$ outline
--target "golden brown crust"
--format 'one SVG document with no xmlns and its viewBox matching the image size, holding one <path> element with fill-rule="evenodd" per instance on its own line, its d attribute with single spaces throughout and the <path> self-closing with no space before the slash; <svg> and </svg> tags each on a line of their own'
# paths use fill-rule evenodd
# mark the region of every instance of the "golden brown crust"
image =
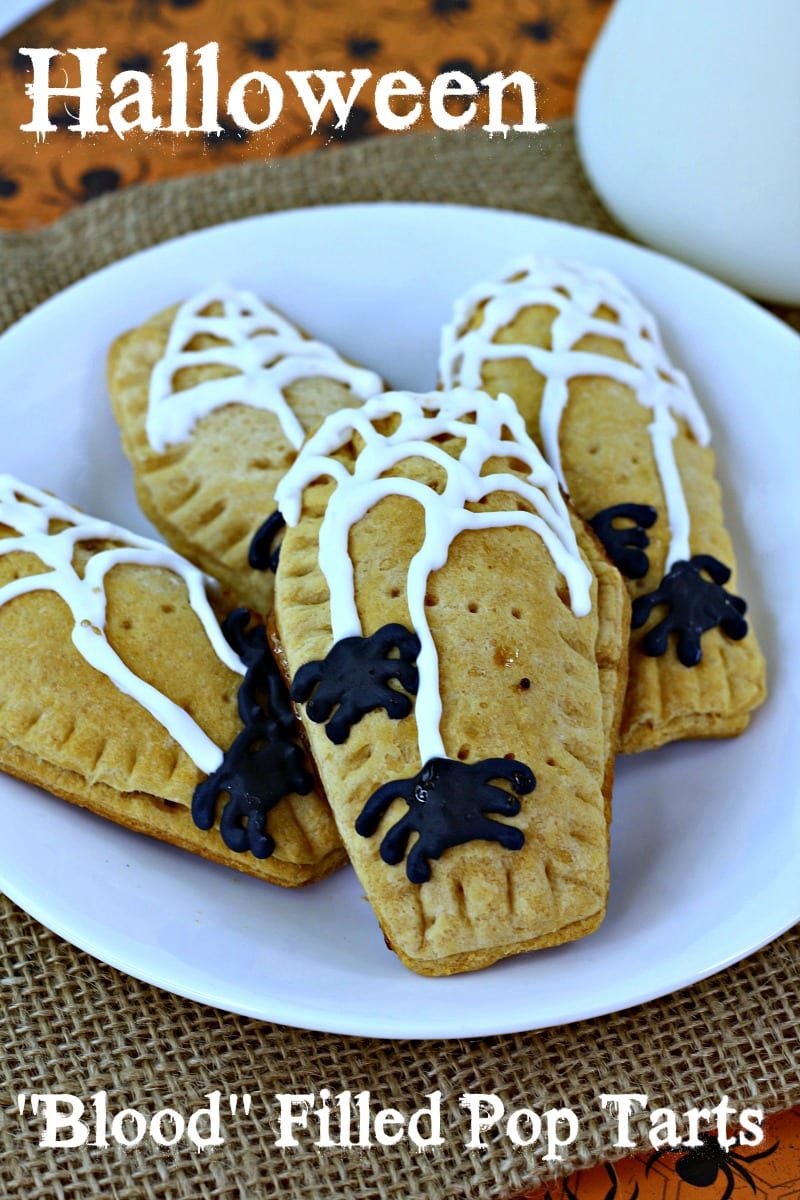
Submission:
<svg viewBox="0 0 800 1200">
<path fill-rule="evenodd" d="M 373 838 L 357 836 L 354 821 L 369 797 L 387 780 L 409 778 L 420 769 L 415 718 L 390 721 L 382 710 L 370 713 L 353 726 L 344 745 L 333 746 L 322 727 L 304 718 L 304 728 L 346 847 L 388 941 L 406 965 L 423 974 L 439 975 L 480 968 L 508 955 L 580 936 L 598 926 L 605 910 L 608 884 L 608 827 L 615 734 L 625 677 L 628 598 L 620 579 L 576 517 L 582 552 L 598 573 L 592 614 L 578 620 L 571 611 L 564 582 L 538 535 L 520 527 L 463 532 L 452 542 L 447 563 L 429 579 L 426 611 L 439 656 L 443 714 L 441 730 L 448 757 L 466 762 L 510 756 L 532 768 L 538 783 L 512 822 L 527 834 L 523 849 L 511 852 L 494 843 L 477 841 L 451 848 L 433 863 L 432 879 L 421 885 L 409 884 L 403 863 L 391 868 L 379 859 L 380 839 L 405 810 L 403 801 L 394 801 Z M 317 560 L 319 529 L 331 483 L 323 481 L 306 488 L 300 524 L 286 533 L 276 585 L 275 630 L 292 677 L 303 663 L 324 657 L 332 644 L 328 589 Z M 359 615 L 366 635 L 391 622 L 411 625 L 405 594 L 407 566 L 423 537 L 420 507 L 405 497 L 382 499 L 352 528 L 350 542 Z M 393 470 L 426 480 L 440 468 L 414 458 Z M 518 500 L 497 492 L 475 507 L 496 508 Z M 338 455 L 347 462 L 353 447 Z"/>
<path fill-rule="evenodd" d="M 628 690 L 621 724 L 619 749 L 625 753 L 650 749 L 678 739 L 733 736 L 745 730 L 751 713 L 766 697 L 765 664 L 752 628 L 742 641 L 732 641 L 718 627 L 702 635 L 702 663 L 689 669 L 681 664 L 672 647 L 658 659 L 646 656 L 640 647 L 644 638 L 663 613 L 657 609 L 645 625 L 632 633 Z M 562 465 L 572 504 L 587 521 L 606 508 L 625 502 L 650 505 L 663 515 L 667 508 L 648 427 L 653 417 L 628 387 L 608 378 L 588 376 L 572 379 L 559 437 Z M 712 555 L 733 570 L 727 588 L 736 595 L 736 566 L 732 544 L 724 523 L 720 489 L 715 477 L 713 450 L 699 445 L 684 422 L 680 421 L 673 446 L 691 520 L 690 553 Z M 531 436 L 540 443 L 539 422 L 544 381 L 526 359 L 486 360 L 480 376 L 489 394 L 509 393 L 520 408 Z M 541 305 L 526 307 L 494 337 L 497 343 L 549 347 L 554 309 Z M 650 568 L 644 579 L 627 581 L 632 599 L 654 590 L 663 578 L 668 549 L 669 528 L 662 518 L 648 531 Z M 622 343 L 592 333 L 575 344 L 575 349 L 627 359 Z M 483 318 L 479 308 L 467 327 L 478 328 Z M 612 321 L 616 315 L 604 308 L 596 313 Z"/>
<path fill-rule="evenodd" d="M 151 372 L 164 353 L 178 305 L 174 305 L 116 339 L 109 351 L 107 377 L 113 410 L 121 432 L 123 448 L 132 465 L 137 496 L 141 508 L 174 549 L 220 581 L 242 604 L 264 615 L 272 609 L 273 572 L 252 569 L 247 562 L 252 536 L 275 509 L 274 490 L 297 454 L 273 413 L 237 403 L 212 412 L 198 423 L 189 440 L 159 453 L 150 446 L 145 429 Z M 285 395 L 305 430 L 315 428 L 330 411 L 353 404 L 355 398 L 349 386 L 328 378 L 314 376 L 287 387 Z M 230 368 L 206 365 L 182 370 L 175 381 L 180 389 L 230 372 Z M 207 334 L 193 340 L 194 350 L 214 343 Z"/>
<path fill-rule="evenodd" d="M 130 828 L 144 832 L 233 867 L 286 886 L 295 886 L 321 878 L 345 859 L 327 804 L 319 795 L 286 797 L 270 813 L 267 827 L 277 844 L 273 856 L 263 860 L 228 850 L 215 828 L 206 833 L 193 825 L 190 810 L 193 793 L 203 774 L 155 718 L 80 655 L 71 640 L 73 618 L 66 604 L 52 591 L 33 591 L 0 605 L 0 768 Z M 164 568 L 127 564 L 114 567 L 106 577 L 108 641 L 136 674 L 190 713 L 202 730 L 222 749 L 227 749 L 241 729 L 236 696 L 242 679 L 219 660 L 189 602 L 184 582 Z M 42 563 L 30 553 L 14 552 L 0 557 L 0 584 L 38 572 Z M 79 546 L 74 560 L 80 571 L 90 554 L 109 547 L 111 543 L 93 543 L 90 551 Z"/>
</svg>

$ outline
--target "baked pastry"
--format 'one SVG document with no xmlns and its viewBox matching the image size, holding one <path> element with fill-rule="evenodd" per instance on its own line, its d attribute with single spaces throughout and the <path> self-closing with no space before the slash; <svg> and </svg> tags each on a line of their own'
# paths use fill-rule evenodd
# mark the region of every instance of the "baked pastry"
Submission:
<svg viewBox="0 0 800 1200">
<path fill-rule="evenodd" d="M 132 464 L 139 506 L 174 549 L 223 583 L 237 601 L 263 614 L 272 607 L 275 539 L 280 530 L 273 497 L 276 484 L 293 460 L 307 430 L 316 426 L 328 413 L 384 390 L 380 377 L 343 359 L 332 347 L 309 338 L 291 322 L 250 293 L 220 286 L 164 311 L 113 342 L 108 360 L 108 385 L 125 452 Z"/>
<path fill-rule="evenodd" d="M 292 740 L 294 715 L 268 650 L 264 626 L 252 628 L 244 609 L 227 618 L 227 642 L 207 596 L 203 574 L 165 547 L 87 515 L 5 474 L 0 477 L 0 769 L 119 823 L 282 885 L 295 886 L 317 880 L 345 861 L 328 806 L 315 787 L 301 748 Z"/>
<path fill-rule="evenodd" d="M 739 735 L 766 694 L 764 661 L 736 590 L 734 553 L 724 522 L 708 424 L 686 378 L 668 362 L 654 320 L 619 280 L 601 270 L 541 257 L 521 259 L 499 282 L 477 285 L 456 303 L 453 321 L 443 331 L 440 366 L 442 387 L 461 384 L 510 394 L 578 512 L 591 524 L 628 582 L 633 604 L 629 683 L 620 736 L 621 751 L 641 751 L 679 739 Z"/>
<path fill-rule="evenodd" d="M 628 601 L 623 583 L 584 524 L 568 513 L 556 483 L 509 399 L 456 389 L 451 393 L 388 393 L 355 410 L 336 412 L 312 435 L 278 488 L 277 501 L 287 524 L 276 581 L 273 643 L 302 714 L 305 734 L 348 853 L 390 946 L 407 966 L 424 975 L 444 975 L 486 966 L 502 957 L 583 936 L 596 928 L 604 916 L 608 883 L 608 829 L 614 748 L 625 677 Z"/>
</svg>

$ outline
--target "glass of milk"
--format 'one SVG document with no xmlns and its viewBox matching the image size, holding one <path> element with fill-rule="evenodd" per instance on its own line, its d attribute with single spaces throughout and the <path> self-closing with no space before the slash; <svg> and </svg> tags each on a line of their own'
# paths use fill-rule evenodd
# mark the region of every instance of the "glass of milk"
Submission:
<svg viewBox="0 0 800 1200">
<path fill-rule="evenodd" d="M 694 265 L 759 298 L 787 304 L 800 304 L 800 0 L 617 0 L 584 70 L 577 99 L 576 128 L 579 148 L 588 176 L 609 209 L 628 230 L 652 246 Z"/>
</svg>

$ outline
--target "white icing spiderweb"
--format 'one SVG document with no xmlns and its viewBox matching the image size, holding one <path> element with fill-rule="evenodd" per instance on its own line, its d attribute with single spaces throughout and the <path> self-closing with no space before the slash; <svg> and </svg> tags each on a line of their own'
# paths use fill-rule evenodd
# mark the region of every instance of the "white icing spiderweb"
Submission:
<svg viewBox="0 0 800 1200">
<path fill-rule="evenodd" d="M 227 644 L 206 595 L 206 578 L 199 570 L 166 547 L 107 522 L 86 515 L 46 493 L 22 483 L 6 473 L 0 476 L 0 524 L 14 531 L 11 536 L 0 537 L 0 556 L 22 551 L 36 556 L 44 564 L 41 573 L 21 577 L 0 587 L 0 607 L 26 593 L 44 590 L 54 592 L 68 605 L 73 617 L 72 643 L 88 664 L 109 678 L 119 691 L 133 698 L 161 724 L 203 772 L 210 775 L 221 763 L 224 755 L 186 711 L 132 671 L 108 642 L 106 631 L 106 607 L 105 576 L 115 565 L 130 564 L 168 569 L 185 581 L 190 603 L 219 659 L 238 675 L 245 675 L 245 665 Z M 83 579 L 72 566 L 76 545 L 93 541 L 113 542 L 113 547 L 94 553 L 86 562 Z M 64 529 L 51 533 L 51 523 L 64 523 Z"/>
<path fill-rule="evenodd" d="M 206 290 L 183 304 L 175 316 L 163 357 L 154 366 L 150 379 L 146 431 L 149 443 L 156 452 L 164 452 L 168 446 L 186 441 L 199 421 L 214 410 L 237 402 L 276 414 L 287 439 L 295 449 L 301 445 L 306 433 L 286 398 L 285 390 L 300 379 L 323 377 L 348 385 L 356 397 L 365 399 L 383 390 L 383 381 L 374 373 L 346 362 L 330 345 L 304 338 L 297 327 L 248 291 L 237 291 L 225 284 Z M 178 391 L 174 387 L 175 377 L 181 370 L 212 365 L 227 368 L 234 373 L 217 378 L 210 378 Z M 218 338 L 218 344 L 196 349 L 187 348 L 199 334 Z M 221 305 L 223 314 L 211 315 L 204 311 L 215 303 Z"/>
<path fill-rule="evenodd" d="M 710 440 L 709 426 L 685 375 L 671 365 L 662 345 L 654 319 L 619 280 L 604 270 L 543 257 L 526 257 L 510 265 L 500 281 L 477 284 L 455 303 L 453 320 L 442 330 L 439 370 L 443 386 L 481 387 L 481 369 L 485 362 L 525 358 L 545 380 L 540 416 L 540 430 L 545 456 L 566 489 L 559 444 L 560 423 L 569 398 L 569 382 L 578 377 L 596 376 L 612 379 L 633 389 L 639 402 L 652 410 L 653 420 L 649 427 L 657 468 L 664 492 L 671 537 L 665 571 L 676 561 L 689 558 L 690 517 L 672 445 L 678 430 L 676 418 L 685 420 L 697 442 L 706 446 Z M 498 343 L 492 339 L 524 309 L 541 305 L 555 309 L 550 349 L 517 342 Z M 620 342 L 632 362 L 627 362 L 602 354 L 572 349 L 583 337 L 593 334 Z M 593 315 L 603 306 L 617 315 L 617 321 Z M 482 309 L 480 327 L 466 328 L 478 309 Z"/>
<path fill-rule="evenodd" d="M 349 529 L 385 495 L 404 495 L 420 503 L 425 513 L 424 541 L 408 568 L 407 597 L 413 629 L 420 641 L 416 718 L 422 763 L 446 755 L 440 733 L 441 708 L 437 651 L 427 623 L 425 600 L 429 575 L 445 564 L 452 541 L 463 531 L 515 526 L 527 527 L 539 535 L 567 582 L 575 615 L 585 615 L 590 609 L 591 574 L 581 557 L 557 480 L 527 434 L 520 414 L 507 395 L 493 399 L 484 393 L 459 388 L 447 393 L 387 393 L 366 403 L 362 409 L 334 412 L 308 441 L 276 490 L 276 501 L 289 527 L 298 523 L 304 488 L 318 477 L 331 476 L 335 482 L 319 532 L 319 562 L 329 588 L 333 641 L 363 634 L 355 602 L 353 565 L 349 553 Z M 425 457 L 443 469 L 447 481 L 441 494 L 425 482 L 384 473 L 405 459 Z M 500 491 L 515 494 L 530 504 L 534 512 L 512 509 L 473 512 L 465 506 Z M 526 479 L 505 471 L 481 475 L 481 470 L 491 458 L 521 460 L 530 471 Z M 332 455 L 355 435 L 364 440 L 351 473 Z M 457 459 L 432 440 L 441 434 L 464 440 Z M 380 433 L 375 424 L 395 415 L 400 420 L 391 434 Z"/>
</svg>

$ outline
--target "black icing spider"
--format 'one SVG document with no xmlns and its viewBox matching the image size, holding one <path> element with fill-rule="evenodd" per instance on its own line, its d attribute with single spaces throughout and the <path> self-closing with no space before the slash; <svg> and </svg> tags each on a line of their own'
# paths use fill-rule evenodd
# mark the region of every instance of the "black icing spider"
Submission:
<svg viewBox="0 0 800 1200">
<path fill-rule="evenodd" d="M 250 613 L 246 608 L 238 608 L 230 613 L 222 627 L 226 639 L 248 668 L 237 697 L 238 709 L 243 723 L 247 725 L 268 715 L 276 724 L 283 735 L 290 737 L 295 733 L 296 727 L 288 690 L 268 647 L 266 628 L 258 623 L 249 629 Z"/>
<path fill-rule="evenodd" d="M 192 802 L 192 818 L 198 827 L 207 831 L 214 823 L 217 801 L 221 792 L 228 795 L 220 821 L 220 834 L 228 848 L 238 853 L 248 850 L 257 858 L 265 858 L 272 854 L 276 844 L 265 828 L 268 812 L 285 796 L 291 793 L 305 795 L 312 789 L 313 778 L 306 768 L 303 752 L 292 739 L 295 723 L 287 690 L 269 651 L 265 627 L 257 625 L 248 630 L 250 615 L 247 609 L 238 609 L 231 613 L 223 625 L 223 631 L 229 643 L 246 665 L 247 671 L 237 696 L 238 709 L 244 728 L 227 751 L 219 768 L 196 788 Z"/>
<path fill-rule="evenodd" d="M 678 633 L 677 654 L 681 663 L 688 667 L 697 665 L 703 659 L 700 638 L 704 632 L 717 626 L 732 639 L 739 640 L 747 634 L 748 625 L 742 614 L 747 610 L 744 600 L 725 591 L 722 586 L 730 577 L 731 571 L 722 563 L 710 555 L 698 555 L 687 561 L 677 561 L 654 591 L 635 600 L 632 609 L 631 627 L 636 630 L 646 622 L 655 606 L 667 605 L 668 613 L 646 634 L 641 647 L 647 655 L 656 656 L 663 654 L 667 647 L 670 633 Z M 706 579 L 702 572 L 711 578 Z"/>
<path fill-rule="evenodd" d="M 248 850 L 257 858 L 268 858 L 275 849 L 274 839 L 264 830 L 268 812 L 289 793 L 308 794 L 314 782 L 306 767 L 303 752 L 297 745 L 282 738 L 275 722 L 267 719 L 243 730 L 226 753 L 222 766 L 195 789 L 192 804 L 193 821 L 200 829 L 209 830 L 214 822 L 216 802 L 220 792 L 226 792 L 229 798 L 224 807 L 220 823 L 220 833 L 227 847 L 237 853 Z"/>
<path fill-rule="evenodd" d="M 248 561 L 252 568 L 258 570 L 270 570 L 274 573 L 277 569 L 280 555 L 280 544 L 274 545 L 275 539 L 285 526 L 285 521 L 280 511 L 276 510 L 263 522 L 254 535 L 249 548 Z"/>
<path fill-rule="evenodd" d="M 617 1200 L 619 1185 L 619 1180 L 612 1164 L 607 1163 L 603 1165 L 610 1182 L 610 1186 L 603 1200 Z M 579 1200 L 578 1196 L 571 1188 L 567 1180 L 562 1184 L 563 1188 L 565 1200 Z M 635 1182 L 633 1190 L 628 1200 L 638 1200 L 639 1192 L 639 1185 Z M 548 1190 L 545 1196 L 551 1196 Z"/>
<path fill-rule="evenodd" d="M 735 1149 L 726 1149 L 714 1133 L 700 1133 L 701 1144 L 682 1153 L 675 1163 L 675 1169 L 680 1178 L 691 1186 L 701 1188 L 713 1186 L 720 1171 L 726 1180 L 725 1192 L 719 1200 L 730 1200 L 736 1182 L 735 1174 L 743 1178 L 755 1194 L 755 1183 L 750 1173 L 741 1163 L 751 1163 L 772 1155 L 778 1147 L 777 1141 L 770 1149 L 746 1157 L 736 1153 Z M 676 1152 L 666 1147 L 654 1152 L 648 1160 L 645 1171 L 647 1175 L 655 1161 L 665 1154 Z"/>
<path fill-rule="evenodd" d="M 299 669 L 291 686 L 291 699 L 306 704 L 307 716 L 316 723 L 326 723 L 326 735 L 335 745 L 346 741 L 352 727 L 367 713 L 383 707 L 390 718 L 400 719 L 410 715 L 412 704 L 409 696 L 389 685 L 395 679 L 406 692 L 416 695 L 418 685 L 418 673 L 415 662 L 420 646 L 418 637 L 397 623 L 384 626 L 368 637 L 353 636 L 336 641 L 324 660 L 310 662 Z M 389 657 L 393 648 L 398 651 L 400 657 Z"/>
<path fill-rule="evenodd" d="M 512 759 L 497 758 L 469 764 L 449 759 L 433 758 L 413 778 L 392 781 L 382 786 L 370 797 L 356 821 L 355 832 L 364 837 L 373 836 L 393 799 L 402 798 L 408 805 L 408 812 L 385 834 L 380 847 L 381 858 L 389 865 L 396 865 L 405 857 L 409 838 L 414 831 L 419 835 L 407 857 L 406 874 L 410 882 L 420 885 L 431 878 L 430 860 L 439 858 L 448 848 L 476 840 L 496 842 L 511 850 L 521 849 L 525 839 L 520 829 L 490 819 L 486 813 L 515 816 L 522 808 L 519 796 L 532 792 L 536 785 L 535 777 L 528 767 Z M 495 779 L 509 781 L 514 789 L 514 795 L 491 783 Z"/>
<path fill-rule="evenodd" d="M 600 511 L 588 522 L 602 543 L 610 559 L 623 575 L 632 579 L 639 579 L 646 575 L 649 568 L 649 560 L 644 550 L 649 544 L 649 537 L 645 531 L 653 526 L 657 518 L 657 512 L 652 506 L 629 503 L 623 503 Z M 632 525 L 618 526 L 617 520 L 632 521 Z"/>
</svg>

